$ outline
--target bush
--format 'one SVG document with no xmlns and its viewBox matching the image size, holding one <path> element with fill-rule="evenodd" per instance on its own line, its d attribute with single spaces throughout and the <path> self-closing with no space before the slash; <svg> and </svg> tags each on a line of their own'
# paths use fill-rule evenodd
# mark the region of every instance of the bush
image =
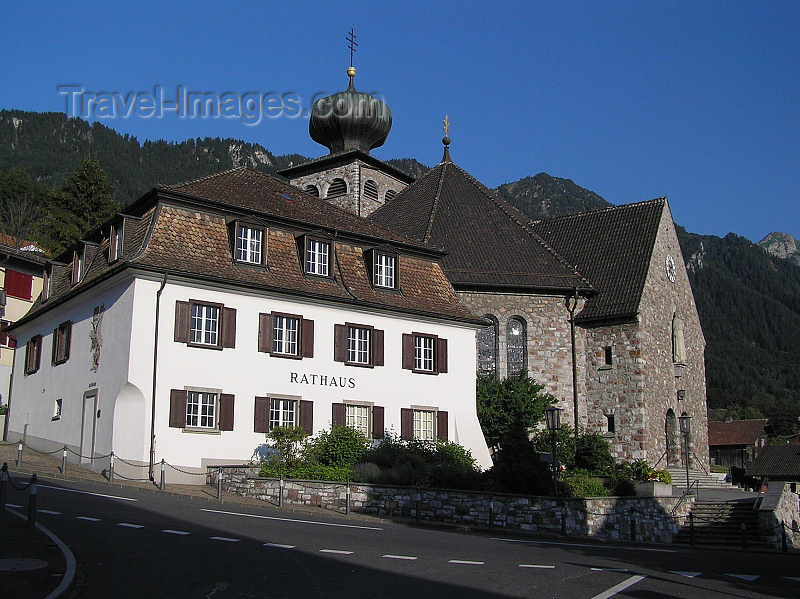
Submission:
<svg viewBox="0 0 800 599">
<path fill-rule="evenodd" d="M 609 495 L 601 479 L 587 476 L 584 474 L 578 474 L 564 479 L 562 486 L 567 497 L 575 498 L 598 497 L 604 497 Z"/>
<path fill-rule="evenodd" d="M 376 464 L 368 462 L 355 464 L 352 469 L 352 480 L 355 482 L 372 483 L 379 484 L 383 482 L 381 469 Z"/>
<path fill-rule="evenodd" d="M 266 436 L 273 444 L 279 453 L 280 459 L 286 466 L 293 466 L 299 464 L 303 458 L 305 452 L 305 448 L 303 442 L 308 435 L 305 430 L 298 426 L 289 427 L 277 426 L 272 429 Z"/>
<path fill-rule="evenodd" d="M 502 449 L 494 455 L 494 466 L 484 474 L 486 486 L 492 490 L 510 493 L 533 495 L 550 495 L 553 490 L 552 475 L 549 465 L 541 461 L 538 452 L 525 435 L 516 435 L 505 440 Z"/>
<path fill-rule="evenodd" d="M 263 477 L 272 478 L 278 478 L 282 476 L 286 478 L 308 480 L 317 480 L 339 482 L 350 482 L 353 477 L 352 467 L 348 466 L 330 466 L 312 462 L 299 463 L 287 466 L 279 462 L 268 462 L 261 465 L 259 474 Z"/>
<path fill-rule="evenodd" d="M 672 476 L 668 471 L 664 470 L 654 470 L 653 473 L 653 479 L 667 484 L 672 484 Z"/>
<path fill-rule="evenodd" d="M 635 496 L 636 494 L 634 482 L 632 478 L 622 475 L 618 472 L 613 475 L 605 479 L 603 484 L 611 496 Z"/>
<path fill-rule="evenodd" d="M 359 431 L 347 426 L 338 426 L 329 431 L 323 431 L 311 443 L 308 458 L 328 466 L 353 466 L 363 457 L 371 443 L 364 434 Z"/>
<path fill-rule="evenodd" d="M 557 450 L 556 448 L 557 459 L 560 463 L 570 468 L 574 465 L 576 445 L 575 440 L 575 436 L 572 428 L 565 424 L 556 432 Z M 552 432 L 548 430 L 541 430 L 533 435 L 532 442 L 535 449 L 540 452 L 547 453 L 552 453 Z"/>
<path fill-rule="evenodd" d="M 605 439 L 600 435 L 596 433 L 587 433 L 579 436 L 575 443 L 575 452 L 574 467 L 578 468 L 582 468 L 596 474 L 608 474 L 614 469 L 615 461 L 610 452 L 609 446 Z"/>
<path fill-rule="evenodd" d="M 1 405 L 0 406 L 0 416 L 5 415 L 8 413 L 8 406 L 7 404 L 3 404 Z"/>
</svg>

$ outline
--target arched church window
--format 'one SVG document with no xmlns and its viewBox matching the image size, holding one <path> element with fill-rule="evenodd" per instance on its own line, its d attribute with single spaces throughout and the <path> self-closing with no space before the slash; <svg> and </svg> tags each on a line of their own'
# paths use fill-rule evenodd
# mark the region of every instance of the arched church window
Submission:
<svg viewBox="0 0 800 599">
<path fill-rule="evenodd" d="M 336 178 L 332 181 L 328 190 L 327 197 L 331 198 L 341 196 L 347 194 L 347 185 L 343 178 Z"/>
<path fill-rule="evenodd" d="M 526 323 L 521 317 L 512 317 L 508 322 L 506 334 L 507 348 L 507 370 L 508 374 L 515 374 L 526 369 Z"/>
<path fill-rule="evenodd" d="M 371 200 L 376 201 L 378 200 L 378 188 L 376 183 L 372 180 L 367 180 L 364 185 L 364 197 Z"/>
<path fill-rule="evenodd" d="M 493 316 L 485 314 L 484 318 L 492 322 L 492 324 L 478 331 L 476 335 L 477 353 L 477 370 L 480 375 L 497 374 L 497 344 L 498 320 Z"/>
<path fill-rule="evenodd" d="M 386 191 L 385 196 L 385 202 L 388 202 L 393 199 L 396 195 L 396 191 L 391 189 Z"/>
<path fill-rule="evenodd" d="M 319 197 L 320 195 L 319 189 L 315 185 L 311 184 L 305 186 L 304 191 L 307 193 L 316 197 Z"/>
</svg>

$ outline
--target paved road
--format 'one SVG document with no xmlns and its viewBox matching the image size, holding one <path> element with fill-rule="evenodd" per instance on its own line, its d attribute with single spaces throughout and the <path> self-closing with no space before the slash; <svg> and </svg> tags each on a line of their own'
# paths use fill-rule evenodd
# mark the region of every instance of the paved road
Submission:
<svg viewBox="0 0 800 599">
<path fill-rule="evenodd" d="M 417 597 L 545 598 L 598 599 L 615 597 L 662 598 L 800 597 L 800 555 L 643 546 L 603 545 L 580 541 L 546 541 L 410 527 L 372 519 L 347 519 L 246 507 L 128 489 L 112 489 L 98 484 L 42 480 L 38 497 L 39 521 L 60 536 L 73 550 L 79 562 L 78 597 L 260 598 Z M 12 491 L 8 502 L 24 505 L 25 497 Z"/>
</svg>

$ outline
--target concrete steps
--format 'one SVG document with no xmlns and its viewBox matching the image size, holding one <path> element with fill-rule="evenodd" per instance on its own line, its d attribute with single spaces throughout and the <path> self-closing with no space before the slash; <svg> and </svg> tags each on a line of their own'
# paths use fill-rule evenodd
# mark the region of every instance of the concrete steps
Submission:
<svg viewBox="0 0 800 599">
<path fill-rule="evenodd" d="M 733 546 L 741 548 L 764 548 L 768 546 L 759 533 L 758 524 L 758 513 L 755 509 L 756 498 L 721 502 L 697 500 L 692 508 L 691 517 L 681 529 L 676 537 L 675 542 L 687 544 L 692 542 L 691 520 L 694 525 L 694 543 L 704 545 Z"/>
<path fill-rule="evenodd" d="M 689 469 L 689 475 L 690 483 L 696 481 L 701 489 L 737 489 L 732 484 L 725 481 L 723 475 L 718 475 L 714 473 L 707 474 L 699 470 Z M 685 468 L 675 467 L 672 466 L 665 469 L 671 474 L 673 486 L 683 490 L 686 488 L 686 473 Z M 698 488 L 696 484 L 694 488 Z"/>
</svg>

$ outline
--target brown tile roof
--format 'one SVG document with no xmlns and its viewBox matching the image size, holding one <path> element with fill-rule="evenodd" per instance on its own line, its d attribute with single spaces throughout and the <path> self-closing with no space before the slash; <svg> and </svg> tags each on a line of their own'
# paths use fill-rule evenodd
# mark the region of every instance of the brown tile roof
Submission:
<svg viewBox="0 0 800 599">
<path fill-rule="evenodd" d="M 787 480 L 800 481 L 800 445 L 778 445 L 764 447 L 758 454 L 752 464 L 746 471 L 746 477 L 769 477 L 776 480 Z"/>
<path fill-rule="evenodd" d="M 9 235 L 0 233 L 0 254 L 4 254 L 18 258 L 39 265 L 43 265 L 47 259 L 47 254 L 33 242 L 19 239 Z M 37 249 L 21 249 L 23 248 L 39 248 Z"/>
<path fill-rule="evenodd" d="M 115 273 L 130 267 L 158 271 L 257 290 L 314 298 L 354 305 L 475 323 L 480 322 L 459 300 L 437 261 L 441 256 L 441 251 L 393 233 L 281 183 L 270 176 L 241 168 L 184 184 L 157 189 L 130 206 L 140 217 L 127 217 L 122 258 L 110 264 L 108 260 L 108 239 L 104 238 L 96 245 L 92 244 L 84 276 L 78 284 L 71 285 L 71 265 L 53 263 L 51 298 L 45 303 L 37 300 L 25 320 Z M 236 263 L 232 258 L 229 222 L 245 214 L 267 224 L 268 233 L 266 242 L 267 268 Z M 297 235 L 310 232 L 328 235 L 334 248 L 331 279 L 304 275 L 297 246 Z M 374 289 L 367 278 L 364 249 L 388 245 L 399 251 L 398 272 L 400 291 Z M 108 226 L 101 233 L 108 234 Z"/>
<path fill-rule="evenodd" d="M 591 285 L 563 260 L 530 228 L 530 220 L 455 164 L 446 161 L 441 163 L 402 191 L 391 201 L 370 215 L 369 220 L 413 239 L 439 247 L 449 253 L 442 261 L 442 266 L 454 286 L 525 287 L 552 290 L 591 289 Z"/>
<path fill-rule="evenodd" d="M 368 221 L 356 215 L 327 203 L 269 175 L 243 167 L 233 169 L 188 182 L 167 186 L 161 188 L 238 207 L 292 220 L 319 226 L 421 247 L 426 246 Z"/>
<path fill-rule="evenodd" d="M 743 420 L 723 422 L 717 421 L 708 421 L 708 442 L 709 446 L 745 446 L 755 444 L 759 437 L 766 434 L 769 423 L 768 419 L 757 419 L 753 420 Z"/>
<path fill-rule="evenodd" d="M 597 319 L 631 317 L 637 314 L 660 221 L 666 205 L 666 198 L 661 198 L 644 202 L 608 208 L 538 221 L 533 227 L 552 247 L 589 280 L 599 293 L 588 300 L 577 318 L 585 321 Z"/>
</svg>

